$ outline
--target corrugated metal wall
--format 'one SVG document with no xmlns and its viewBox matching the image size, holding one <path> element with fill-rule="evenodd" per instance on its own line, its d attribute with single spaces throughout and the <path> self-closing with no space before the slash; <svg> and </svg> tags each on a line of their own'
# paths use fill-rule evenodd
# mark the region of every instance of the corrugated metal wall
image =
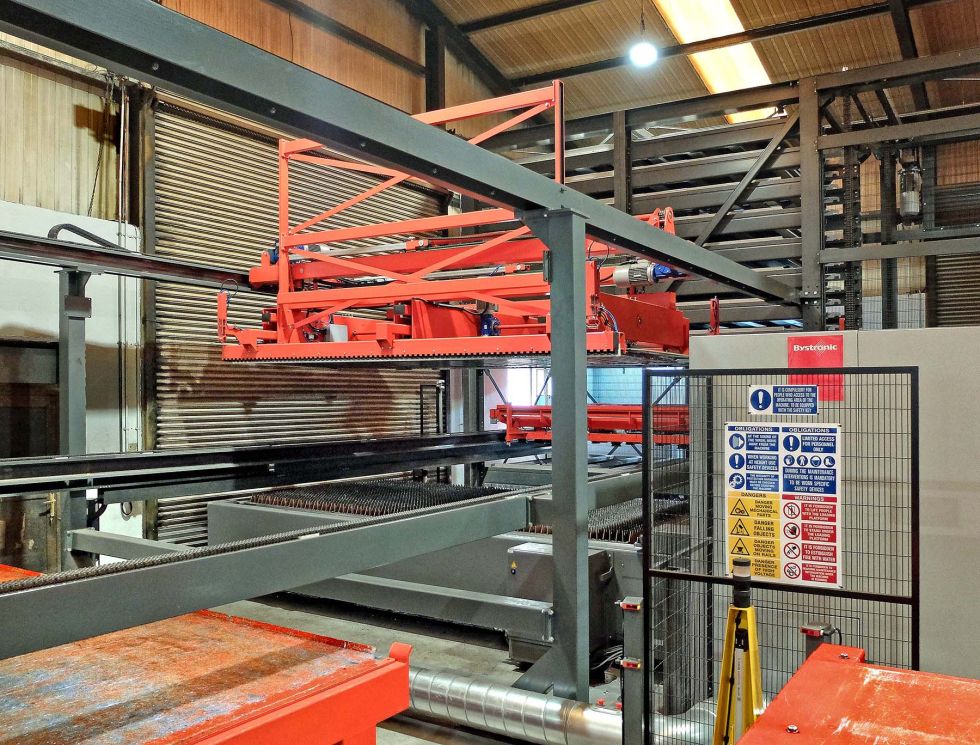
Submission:
<svg viewBox="0 0 980 745">
<path fill-rule="evenodd" d="M 937 326 L 980 325 L 980 257 L 973 255 L 959 255 L 957 256 L 936 256 L 935 261 L 935 322 Z"/>
<path fill-rule="evenodd" d="M 155 448 L 290 442 L 363 436 L 388 436 L 419 431 L 419 385 L 439 380 L 438 371 L 382 371 L 360 367 L 342 370 L 311 366 L 260 365 L 222 362 L 216 336 L 215 291 L 159 282 L 155 299 Z M 158 255 L 246 269 L 257 262 L 261 252 L 272 245 L 277 233 L 277 156 L 274 140 L 189 113 L 169 104 L 158 103 L 154 121 L 155 250 Z M 290 172 L 297 216 L 311 215 L 353 195 L 375 182 L 369 178 L 301 164 Z M 440 204 L 433 193 L 399 186 L 340 216 L 331 224 L 346 225 L 438 214 Z M 204 499 L 191 499 L 160 504 L 158 527 L 160 539 L 203 541 Z M 232 323 L 257 326 L 260 308 L 270 301 L 241 290 L 231 299 Z M 430 429 L 435 415 L 430 394 L 426 414 Z"/>
</svg>

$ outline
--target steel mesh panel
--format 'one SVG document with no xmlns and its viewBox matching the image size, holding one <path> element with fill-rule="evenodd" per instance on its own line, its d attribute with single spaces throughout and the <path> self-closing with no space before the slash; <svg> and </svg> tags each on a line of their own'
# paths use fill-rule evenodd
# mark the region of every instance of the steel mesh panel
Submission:
<svg viewBox="0 0 980 745">
<path fill-rule="evenodd" d="M 655 403 L 667 390 L 675 398 L 680 390 L 690 409 L 690 445 L 686 448 L 645 447 L 647 511 L 646 598 L 645 722 L 647 743 L 710 743 L 720 671 L 725 621 L 732 594 L 728 583 L 725 463 L 725 422 L 840 424 L 842 428 L 842 587 L 753 582 L 753 603 L 757 609 L 764 695 L 768 702 L 794 674 L 806 655 L 801 625 L 822 620 L 834 625 L 843 644 L 865 648 L 869 661 L 897 667 L 916 667 L 918 642 L 917 497 L 917 384 L 915 371 L 908 368 L 842 369 L 844 401 L 821 401 L 819 416 L 755 416 L 748 414 L 748 391 L 751 386 L 791 383 L 787 370 L 713 371 L 646 371 L 646 402 Z M 662 522 L 658 504 L 676 494 L 687 497 L 688 511 Z M 658 473 L 677 461 L 678 451 L 687 464 L 687 479 L 674 479 L 667 494 Z M 645 434 L 648 443 L 657 428 L 656 407 L 649 407 Z"/>
</svg>

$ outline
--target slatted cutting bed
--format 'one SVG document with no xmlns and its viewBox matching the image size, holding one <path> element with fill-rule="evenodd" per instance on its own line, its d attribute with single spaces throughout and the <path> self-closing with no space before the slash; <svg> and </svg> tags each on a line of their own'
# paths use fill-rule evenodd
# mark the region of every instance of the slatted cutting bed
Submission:
<svg viewBox="0 0 980 745">
<path fill-rule="evenodd" d="M 0 661 L 0 745 L 260 745 L 312 742 L 328 745 L 364 745 L 375 742 L 376 724 L 408 708 L 408 645 L 394 644 L 387 658 L 377 659 L 370 647 L 207 611 L 202 611 Z M 22 579 L 35 573 L 0 565 L 0 583 Z"/>
</svg>

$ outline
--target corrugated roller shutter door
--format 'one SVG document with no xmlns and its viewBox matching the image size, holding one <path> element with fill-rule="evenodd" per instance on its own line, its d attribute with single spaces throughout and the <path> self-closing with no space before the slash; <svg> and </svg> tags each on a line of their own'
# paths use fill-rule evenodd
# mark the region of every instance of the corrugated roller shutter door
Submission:
<svg viewBox="0 0 980 745">
<path fill-rule="evenodd" d="M 420 385 L 438 381 L 438 371 L 382 371 L 359 368 L 341 370 L 312 366 L 259 365 L 222 362 L 216 336 L 215 291 L 158 282 L 155 295 L 155 447 L 160 449 L 202 446 L 279 443 L 362 436 L 387 436 L 418 433 Z M 154 124 L 156 255 L 244 269 L 256 264 L 261 252 L 273 245 L 277 231 L 277 150 L 273 140 L 187 112 L 169 104 L 158 103 Z M 375 179 L 302 164 L 291 171 L 291 190 L 299 217 L 311 216 L 369 187 Z M 415 188 L 396 187 L 339 216 L 328 225 L 356 225 L 439 214 L 440 206 L 435 195 Z M 205 498 L 162 500 L 158 512 L 158 536 L 165 540 L 200 544 L 206 539 Z M 269 300 L 243 290 L 232 297 L 230 317 L 235 325 L 256 326 L 260 309 Z M 430 423 L 435 414 L 430 404 L 425 412 Z"/>
<path fill-rule="evenodd" d="M 938 326 L 980 325 L 980 255 L 956 255 L 954 256 L 937 256 L 935 260 L 936 273 L 935 296 L 936 322 Z"/>
</svg>

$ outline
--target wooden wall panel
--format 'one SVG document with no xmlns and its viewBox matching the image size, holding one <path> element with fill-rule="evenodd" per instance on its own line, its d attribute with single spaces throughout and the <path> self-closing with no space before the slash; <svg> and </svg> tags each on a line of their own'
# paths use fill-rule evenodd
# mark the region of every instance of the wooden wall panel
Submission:
<svg viewBox="0 0 980 745">
<path fill-rule="evenodd" d="M 95 196 L 91 214 L 95 217 L 116 219 L 116 117 L 111 113 L 107 123 L 103 116 L 104 89 L 67 75 L 47 70 L 0 51 L 0 159 L 0 200 L 77 214 L 87 214 L 94 187 Z M 102 145 L 100 166 L 100 140 Z"/>
<path fill-rule="evenodd" d="M 424 82 L 421 76 L 397 66 L 333 34 L 315 27 L 262 0 L 163 0 L 164 6 L 193 18 L 409 113 L 420 111 L 424 104 Z M 422 61 L 421 28 L 394 0 L 370 0 L 370 12 L 366 12 L 364 4 L 340 0 L 305 0 L 311 7 L 415 60 Z"/>
<path fill-rule="evenodd" d="M 937 184 L 941 186 L 948 186 L 975 183 L 980 183 L 980 140 L 970 140 L 961 142 L 941 145 L 936 148 L 936 164 Z"/>
</svg>

